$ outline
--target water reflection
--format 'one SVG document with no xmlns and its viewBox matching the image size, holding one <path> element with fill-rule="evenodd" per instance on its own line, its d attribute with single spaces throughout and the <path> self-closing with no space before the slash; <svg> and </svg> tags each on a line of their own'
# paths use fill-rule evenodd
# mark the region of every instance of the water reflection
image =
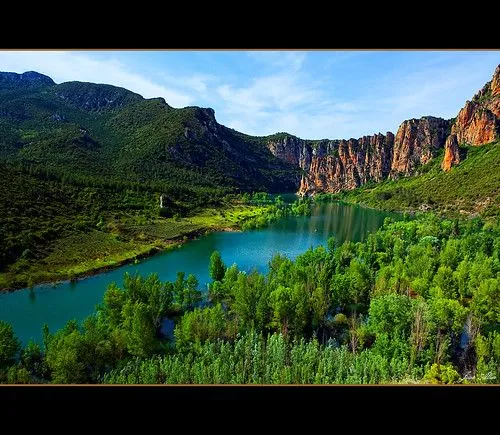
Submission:
<svg viewBox="0 0 500 435">
<path fill-rule="evenodd" d="M 181 248 L 168 252 L 91 277 L 76 281 L 62 283 L 56 286 L 47 285 L 0 295 L 0 319 L 12 324 L 18 337 L 25 343 L 31 338 L 41 342 L 41 326 L 46 322 L 52 331 L 62 327 L 70 319 L 81 320 L 91 313 L 101 300 L 104 291 L 112 281 L 121 286 L 124 272 L 144 274 L 157 273 L 162 280 L 175 280 L 177 271 L 184 271 L 187 275 L 192 273 L 197 276 L 202 290 L 206 290 L 206 283 L 210 280 L 208 270 L 210 254 L 215 250 L 220 250 L 223 261 L 228 265 L 236 263 L 241 270 L 249 271 L 254 268 L 261 272 L 267 272 L 269 262 L 274 254 L 280 253 L 292 259 L 309 248 L 326 244 L 327 239 L 333 235 L 340 244 L 345 240 L 359 241 L 382 225 L 387 213 L 355 206 L 329 203 L 314 206 L 311 217 L 292 217 L 281 220 L 266 228 L 245 232 L 232 232 L 214 233 L 188 243 Z"/>
</svg>

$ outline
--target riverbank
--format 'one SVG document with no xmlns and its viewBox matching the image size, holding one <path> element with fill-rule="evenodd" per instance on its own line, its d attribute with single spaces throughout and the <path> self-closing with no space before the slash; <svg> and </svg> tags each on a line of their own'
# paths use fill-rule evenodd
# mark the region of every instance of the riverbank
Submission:
<svg viewBox="0 0 500 435">
<path fill-rule="evenodd" d="M 55 284 L 66 281 L 73 281 L 104 272 L 165 251 L 176 249 L 186 242 L 215 231 L 240 231 L 244 223 L 266 213 L 268 206 L 245 205 L 240 204 L 219 209 L 206 209 L 192 216 L 171 218 L 160 218 L 141 223 L 134 219 L 126 219 L 108 222 L 101 232 L 97 230 L 87 233 L 74 234 L 56 240 L 49 253 L 42 258 L 30 260 L 22 258 L 8 268 L 6 272 L 0 274 L 0 291 L 7 292 L 40 284 Z"/>
</svg>

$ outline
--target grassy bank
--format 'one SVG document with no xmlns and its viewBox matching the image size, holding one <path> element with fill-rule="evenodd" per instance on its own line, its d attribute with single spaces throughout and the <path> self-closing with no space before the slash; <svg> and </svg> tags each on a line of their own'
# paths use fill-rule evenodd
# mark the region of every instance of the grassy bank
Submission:
<svg viewBox="0 0 500 435">
<path fill-rule="evenodd" d="M 167 249 L 174 249 L 187 241 L 209 232 L 223 230 L 238 230 L 245 222 L 266 214 L 268 206 L 258 205 L 239 204 L 219 209 L 208 208 L 189 217 L 153 218 L 147 219 L 141 216 L 124 216 L 112 218 L 101 226 L 100 230 L 93 230 L 89 232 L 72 232 L 68 235 L 57 239 L 46 250 L 47 254 L 39 258 L 21 258 L 6 268 L 6 272 L 0 273 L 0 290 L 11 290 L 41 283 L 72 279 L 89 275 L 108 269 L 122 265 Z"/>
</svg>

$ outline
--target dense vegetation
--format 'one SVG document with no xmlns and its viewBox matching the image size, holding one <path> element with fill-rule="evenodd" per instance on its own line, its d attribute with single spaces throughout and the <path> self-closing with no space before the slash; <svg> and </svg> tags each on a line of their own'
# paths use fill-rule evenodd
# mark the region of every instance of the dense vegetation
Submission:
<svg viewBox="0 0 500 435">
<path fill-rule="evenodd" d="M 0 289 L 29 286 L 40 282 L 74 278 L 104 268 L 116 266 L 128 261 L 165 249 L 176 247 L 183 242 L 208 231 L 229 228 L 255 228 L 290 214 L 307 214 L 310 204 L 298 201 L 290 205 L 263 192 L 251 195 L 229 194 L 223 189 L 195 186 L 162 191 L 153 183 L 101 182 L 97 179 L 60 176 L 56 173 L 19 165 L 15 167 L 0 163 L 0 169 L 4 176 L 4 183 L 0 185 L 0 237 L 3 242 L 0 246 Z M 164 199 L 161 210 L 159 200 L 160 194 Z"/>
<path fill-rule="evenodd" d="M 442 154 L 420 168 L 416 175 L 411 177 L 362 186 L 361 188 L 335 195 L 318 195 L 318 200 L 327 199 L 341 199 L 351 202 L 358 202 L 374 207 L 389 210 L 432 210 L 448 217 L 470 216 L 480 215 L 484 217 L 498 217 L 500 209 L 500 171 L 496 170 L 500 165 L 500 143 L 494 143 L 478 147 L 461 147 L 461 153 L 467 158 L 447 173 L 440 168 Z"/>
<path fill-rule="evenodd" d="M 420 382 L 441 383 L 497 383 L 500 376 L 500 226 L 477 218 L 466 221 L 442 220 L 431 214 L 396 222 L 387 219 L 383 227 L 362 243 L 346 242 L 339 246 L 334 239 L 329 239 L 327 246 L 309 250 L 293 261 L 278 255 L 271 260 L 268 275 L 238 271 L 237 265 L 225 266 L 217 252 L 213 254 L 210 263 L 211 282 L 206 297 L 199 292 L 197 278 L 179 273 L 175 282 L 160 282 L 157 277 L 126 276 L 123 289 L 110 285 L 98 310 L 80 325 L 73 321 L 54 334 L 45 329 L 43 346 L 31 343 L 21 350 L 9 325 L 0 324 L 0 368 L 4 382 L 44 382 L 67 383 L 96 382 L 121 383 L 340 383 Z M 175 321 L 174 334 L 163 335 L 161 326 L 165 316 Z"/>
<path fill-rule="evenodd" d="M 21 162 L 57 171 L 66 176 L 75 175 L 116 181 L 169 183 L 178 186 L 198 186 L 247 191 L 267 190 L 274 191 L 293 190 L 298 182 L 297 169 L 273 156 L 266 147 L 264 138 L 256 138 L 242 134 L 218 124 L 212 109 L 193 107 L 173 109 L 162 98 L 146 99 L 125 89 L 112 86 L 89 83 L 71 82 L 55 85 L 46 77 L 35 86 L 15 86 L 7 80 L 1 80 L 5 73 L 0 74 L 0 157 L 9 162 Z"/>
<path fill-rule="evenodd" d="M 217 124 L 213 110 L 194 107 L 174 110 L 162 98 L 146 99 L 125 89 L 107 85 L 73 82 L 57 85 L 48 77 L 33 72 L 22 74 L 0 73 L 0 169 L 3 181 L 0 190 L 0 289 L 15 288 L 47 281 L 72 278 L 164 249 L 208 230 L 241 226 L 242 222 L 263 214 L 263 206 L 244 205 L 237 195 L 241 192 L 294 190 L 298 181 L 297 170 L 273 156 L 265 146 L 265 139 L 247 136 Z M 163 207 L 159 207 L 159 196 L 164 198 Z"/>
</svg>

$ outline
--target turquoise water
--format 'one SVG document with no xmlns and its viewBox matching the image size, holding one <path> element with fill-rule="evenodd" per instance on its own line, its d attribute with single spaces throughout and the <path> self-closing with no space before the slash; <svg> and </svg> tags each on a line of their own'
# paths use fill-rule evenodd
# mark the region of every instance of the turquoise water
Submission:
<svg viewBox="0 0 500 435">
<path fill-rule="evenodd" d="M 178 271 L 195 274 L 200 282 L 200 289 L 206 289 L 206 284 L 209 280 L 208 269 L 210 254 L 215 250 L 219 250 L 226 265 L 236 263 L 241 270 L 250 271 L 253 267 L 262 272 L 267 271 L 268 263 L 274 254 L 280 253 L 292 258 L 308 249 L 322 244 L 326 246 L 326 241 L 332 234 L 340 241 L 348 240 L 360 241 L 383 224 L 385 217 L 396 215 L 362 207 L 332 203 L 314 205 L 312 215 L 308 217 L 292 217 L 281 220 L 263 229 L 241 232 L 223 232 L 213 233 L 188 243 L 176 250 L 162 253 L 139 262 L 71 283 L 66 282 L 55 285 L 36 286 L 33 290 L 25 289 L 0 295 L 0 318 L 13 326 L 16 334 L 25 345 L 30 338 L 41 341 L 41 327 L 46 322 L 52 332 L 63 326 L 70 319 L 82 320 L 93 311 L 96 305 L 100 302 L 108 284 L 114 282 L 121 285 L 124 272 L 147 274 L 157 272 L 161 280 L 174 280 Z"/>
</svg>

